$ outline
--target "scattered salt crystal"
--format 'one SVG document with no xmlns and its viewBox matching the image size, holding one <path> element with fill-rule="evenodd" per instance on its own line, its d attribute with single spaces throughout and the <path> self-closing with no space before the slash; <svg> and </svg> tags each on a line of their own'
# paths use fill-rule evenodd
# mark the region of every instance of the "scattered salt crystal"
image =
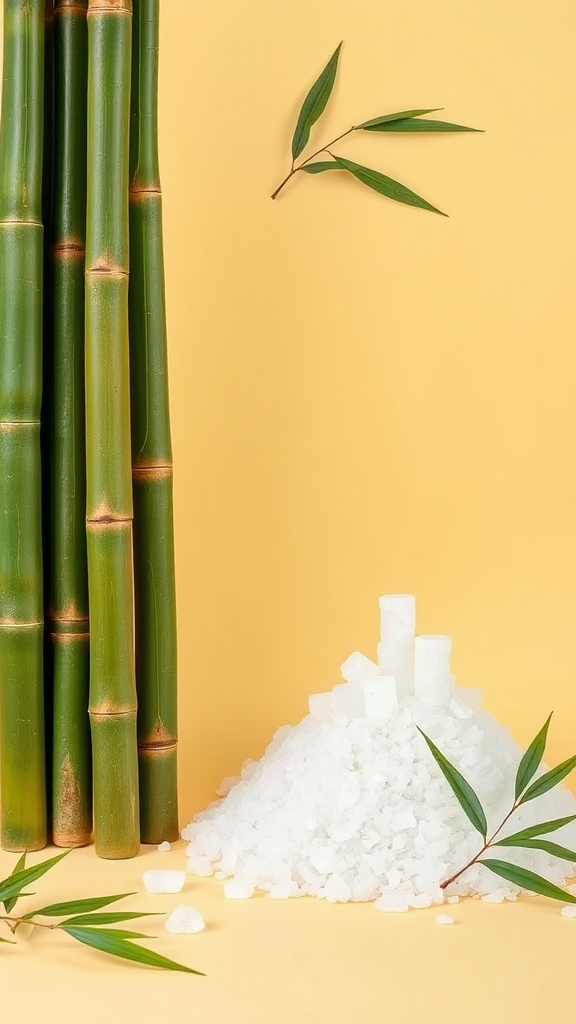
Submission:
<svg viewBox="0 0 576 1024">
<path fill-rule="evenodd" d="M 447 914 L 438 914 L 435 919 L 436 923 L 440 925 L 451 925 L 455 923 L 454 918 Z"/>
<path fill-rule="evenodd" d="M 176 893 L 181 891 L 185 882 L 185 872 L 176 870 L 148 870 L 144 872 L 142 877 L 144 886 L 146 890 L 152 893 Z"/>
<path fill-rule="evenodd" d="M 165 922 L 165 929 L 172 934 L 190 934 L 197 933 L 205 929 L 206 926 L 204 920 L 198 910 L 185 904 L 181 904 L 174 909 Z"/>
<path fill-rule="evenodd" d="M 171 846 L 170 842 L 166 841 L 164 841 L 159 844 L 157 848 L 159 852 L 167 852 L 171 850 Z"/>
<path fill-rule="evenodd" d="M 253 896 L 255 889 L 254 885 L 249 881 L 238 878 L 228 878 L 224 884 L 224 897 L 230 899 L 247 899 Z"/>
<path fill-rule="evenodd" d="M 502 891 L 496 890 L 497 891 L 490 892 L 482 896 L 481 898 L 483 902 L 498 904 L 504 902 L 505 897 Z"/>
<path fill-rule="evenodd" d="M 446 902 L 453 905 L 458 904 L 461 898 L 457 895 L 453 895 L 448 897 L 447 896 Z"/>
<path fill-rule="evenodd" d="M 563 907 L 560 911 L 561 916 L 568 918 L 576 918 L 576 905 L 567 905 Z"/>
<path fill-rule="evenodd" d="M 426 893 L 421 893 L 410 897 L 410 906 L 415 909 L 423 909 L 427 908 L 431 906 L 433 901 L 430 895 Z"/>
</svg>

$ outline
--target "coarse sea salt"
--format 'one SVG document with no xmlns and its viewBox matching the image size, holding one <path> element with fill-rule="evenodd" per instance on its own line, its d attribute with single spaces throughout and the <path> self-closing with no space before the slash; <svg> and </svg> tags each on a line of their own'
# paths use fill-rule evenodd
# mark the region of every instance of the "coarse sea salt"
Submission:
<svg viewBox="0 0 576 1024">
<path fill-rule="evenodd" d="M 445 914 L 438 914 L 435 919 L 436 923 L 440 925 L 451 925 L 455 923 L 454 919 L 452 916 Z"/>
<path fill-rule="evenodd" d="M 560 911 L 561 916 L 568 918 L 576 918 L 576 905 L 565 905 Z"/>
<path fill-rule="evenodd" d="M 192 907 L 184 904 L 180 904 L 174 909 L 165 922 L 165 929 L 172 934 L 195 934 L 205 929 L 206 925 L 204 920 L 199 911 Z"/>
<path fill-rule="evenodd" d="M 148 892 L 155 893 L 176 893 L 181 891 L 184 887 L 186 875 L 185 871 L 173 870 L 148 870 L 144 872 L 142 877 L 144 886 Z"/>
<path fill-rule="evenodd" d="M 160 852 L 168 852 L 171 850 L 171 846 L 170 842 L 166 841 L 164 841 L 159 844 L 157 848 L 159 853 Z"/>
<path fill-rule="evenodd" d="M 476 791 L 486 812 L 490 834 L 498 828 L 514 802 L 514 779 L 522 751 L 506 727 L 481 707 L 481 692 L 456 685 L 449 663 L 451 639 L 440 634 L 415 637 L 415 604 L 412 595 L 386 595 L 380 599 L 381 623 L 378 665 L 356 651 L 343 664 L 344 683 L 310 697 L 310 713 L 298 725 L 278 728 L 260 760 L 247 759 L 238 777 L 225 778 L 219 790 L 220 797 L 183 829 L 189 872 L 228 878 L 225 884 L 244 884 L 279 900 L 308 894 L 330 902 L 373 901 L 379 910 L 399 913 L 471 897 L 498 904 L 528 894 L 519 886 L 506 883 L 478 861 L 444 890 L 440 884 L 478 854 L 480 840 L 431 754 L 420 730 L 427 734 Z M 576 815 L 576 798 L 562 785 L 519 807 L 506 825 L 502 837 L 546 820 Z M 570 865 L 541 850 L 500 847 L 498 855 L 561 886 L 574 873 Z M 555 832 L 556 842 L 573 849 L 576 843 L 576 821 Z M 390 700 L 383 703 L 383 676 L 395 678 L 386 682 Z M 536 778 L 548 769 L 541 763 Z M 415 646 L 422 654 L 414 661 Z"/>
</svg>

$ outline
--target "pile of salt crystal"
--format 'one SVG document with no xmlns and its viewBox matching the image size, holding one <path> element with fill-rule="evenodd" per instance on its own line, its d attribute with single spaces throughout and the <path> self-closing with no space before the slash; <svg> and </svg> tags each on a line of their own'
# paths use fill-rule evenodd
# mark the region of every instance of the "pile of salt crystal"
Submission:
<svg viewBox="0 0 576 1024">
<path fill-rule="evenodd" d="M 219 789 L 222 798 L 196 817 L 181 833 L 188 842 L 188 870 L 200 875 L 216 874 L 237 885 L 263 890 L 276 899 L 309 894 L 335 902 L 374 900 L 378 908 L 395 912 L 438 905 L 470 894 L 491 903 L 515 899 L 521 890 L 476 863 L 444 893 L 439 884 L 478 852 L 478 836 L 463 813 L 418 730 L 426 732 L 475 788 L 487 813 L 489 827 L 495 829 L 512 805 L 515 770 L 522 752 L 505 727 L 480 707 L 482 694 L 456 686 L 450 670 L 451 639 L 445 636 L 415 636 L 415 600 L 410 594 L 380 597 L 381 629 L 377 663 L 356 651 L 342 665 L 343 684 L 310 697 L 310 715 L 296 726 L 281 726 L 259 761 L 246 761 L 239 778 L 226 778 Z M 506 835 L 540 821 L 576 814 L 576 799 L 562 786 L 519 808 L 507 827 Z M 499 848 L 499 859 L 509 859 L 560 884 L 574 872 L 570 866 L 542 851 Z M 569 847 L 576 843 L 576 824 L 560 829 L 558 841 Z"/>
</svg>

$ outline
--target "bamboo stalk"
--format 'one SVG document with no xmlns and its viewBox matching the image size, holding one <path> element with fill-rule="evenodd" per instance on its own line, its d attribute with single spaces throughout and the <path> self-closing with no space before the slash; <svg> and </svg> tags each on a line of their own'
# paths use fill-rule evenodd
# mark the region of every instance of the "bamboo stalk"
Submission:
<svg viewBox="0 0 576 1024">
<path fill-rule="evenodd" d="M 40 426 L 42 379 L 42 325 L 43 235 L 41 219 L 43 110 L 44 0 L 4 0 L 4 40 L 2 106 L 0 129 L 0 677 L 1 844 L 5 850 L 40 850 L 46 843 L 46 811 L 44 741 L 43 656 L 43 603 Z"/>
<path fill-rule="evenodd" d="M 134 856 L 139 850 L 138 776 L 134 648 L 132 549 L 132 516 L 128 318 L 128 161 L 130 104 L 131 0 L 88 0 L 88 114 L 85 359 L 86 409 L 87 539 L 90 622 L 90 686 L 89 705 L 93 751 L 95 844 L 98 856 L 112 859 Z"/>
<path fill-rule="evenodd" d="M 53 275 L 53 357 L 51 425 L 51 471 L 50 618 L 53 653 L 54 716 L 52 770 L 53 844 L 68 847 L 88 844 L 92 832 L 91 753 L 88 708 L 89 665 L 88 598 L 85 511 L 86 495 L 84 389 L 84 285 L 86 192 L 87 0 L 55 0 L 54 39 L 55 102 L 54 106 Z"/>
<path fill-rule="evenodd" d="M 162 200 L 159 174 L 157 128 L 159 0 L 134 0 L 130 158 L 130 285 L 129 289 L 134 537 L 135 605 L 141 841 L 154 844 L 178 838 L 177 773 L 177 653 L 172 488 L 172 459 L 169 408 L 162 226 Z"/>
</svg>

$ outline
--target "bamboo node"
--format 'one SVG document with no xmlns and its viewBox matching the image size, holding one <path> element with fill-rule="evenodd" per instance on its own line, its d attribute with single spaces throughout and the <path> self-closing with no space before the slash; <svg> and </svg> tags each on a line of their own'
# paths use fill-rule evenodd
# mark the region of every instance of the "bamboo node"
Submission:
<svg viewBox="0 0 576 1024">
<path fill-rule="evenodd" d="M 87 16 L 120 15 L 132 16 L 132 4 L 131 0 L 88 0 L 88 7 Z"/>
<path fill-rule="evenodd" d="M 52 248 L 52 256 L 76 256 L 85 257 L 85 245 L 79 240 L 73 239 L 69 239 L 54 244 Z"/>
<path fill-rule="evenodd" d="M 173 476 L 173 469 L 172 464 L 148 465 L 134 464 L 132 474 L 134 480 L 159 480 L 169 478 Z"/>
</svg>

